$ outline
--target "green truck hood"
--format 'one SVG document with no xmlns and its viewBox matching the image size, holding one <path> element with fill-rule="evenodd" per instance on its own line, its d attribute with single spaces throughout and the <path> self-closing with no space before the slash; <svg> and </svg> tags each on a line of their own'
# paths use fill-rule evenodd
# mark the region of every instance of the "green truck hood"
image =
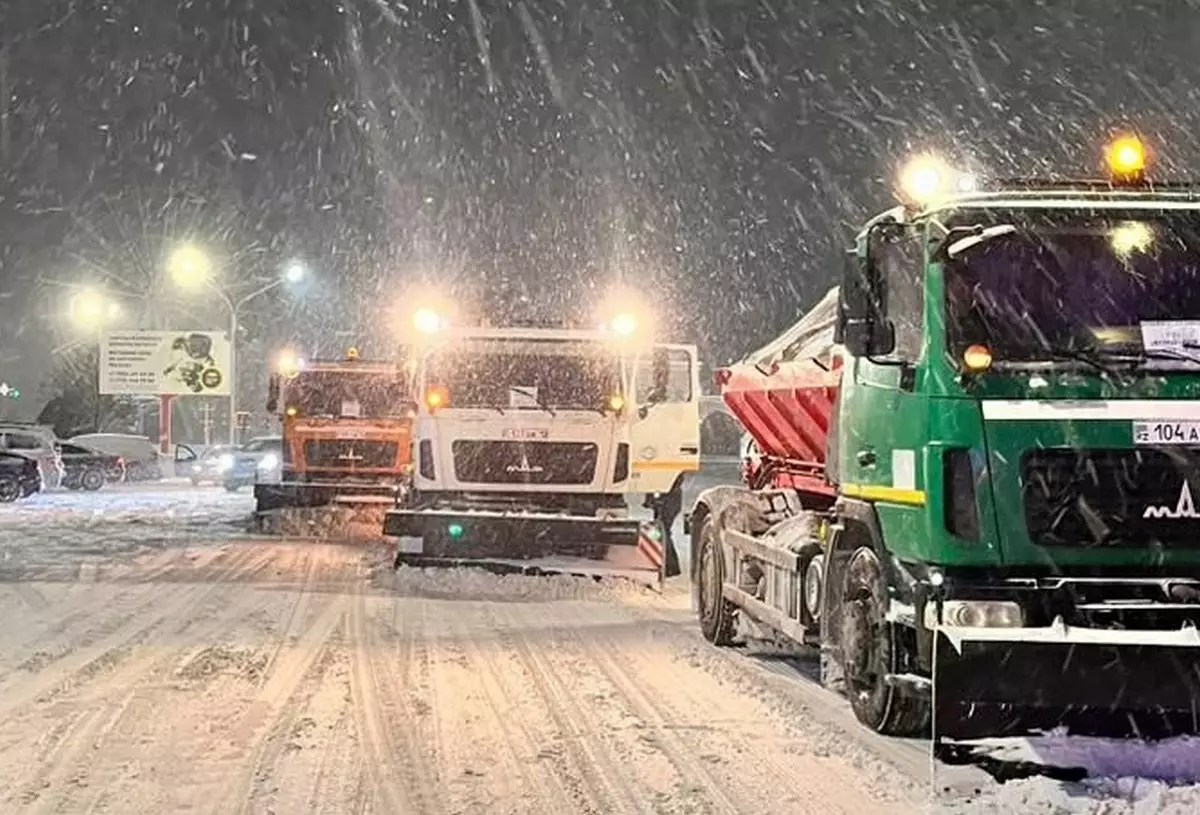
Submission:
<svg viewBox="0 0 1200 815">
<path fill-rule="evenodd" d="M 1075 372 L 1050 372 L 1034 374 L 991 374 L 974 383 L 988 466 L 981 503 L 985 531 L 1006 566 L 1072 567 L 1091 566 L 1146 567 L 1200 563 L 1200 511 L 1192 497 L 1200 501 L 1200 376 L 1175 372 L 1110 378 Z"/>
</svg>

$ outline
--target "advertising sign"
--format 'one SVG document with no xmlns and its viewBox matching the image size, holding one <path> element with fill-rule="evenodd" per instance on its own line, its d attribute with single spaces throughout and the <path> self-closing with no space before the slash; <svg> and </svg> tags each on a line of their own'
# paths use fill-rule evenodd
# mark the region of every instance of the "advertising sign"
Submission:
<svg viewBox="0 0 1200 815">
<path fill-rule="evenodd" d="M 230 392 L 231 347 L 225 331 L 160 331 L 122 330 L 106 332 L 102 338 L 100 364 L 100 393 L 108 395 L 186 395 L 228 396 Z"/>
</svg>

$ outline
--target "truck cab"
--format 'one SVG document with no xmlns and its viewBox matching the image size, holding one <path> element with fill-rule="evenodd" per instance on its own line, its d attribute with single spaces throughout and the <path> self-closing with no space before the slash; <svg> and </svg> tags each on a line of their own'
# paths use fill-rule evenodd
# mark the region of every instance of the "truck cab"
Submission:
<svg viewBox="0 0 1200 815">
<path fill-rule="evenodd" d="M 407 486 L 411 469 L 411 451 L 415 412 L 411 374 L 401 363 L 360 359 L 357 349 L 350 349 L 343 360 L 303 360 L 291 351 L 281 354 L 270 382 L 267 408 L 278 416 L 282 427 L 282 461 L 276 478 L 260 478 L 255 487 L 259 513 L 292 507 L 316 507 L 339 503 L 373 503 L 389 506 Z"/>
<path fill-rule="evenodd" d="M 699 467 L 699 394 L 695 348 L 686 345 L 634 344 L 611 332 L 554 327 L 468 328 L 443 331 L 430 339 L 420 356 L 415 378 L 421 397 L 416 433 L 412 502 L 389 514 L 385 533 L 399 538 L 410 554 L 436 557 L 467 554 L 539 557 L 563 552 L 604 551 L 611 545 L 637 545 L 642 523 L 631 514 L 632 498 L 672 490 L 683 474 Z M 667 553 L 660 551 L 650 557 L 664 560 Z"/>
<path fill-rule="evenodd" d="M 1200 539 L 1193 496 L 1200 483 L 1200 201 L 1191 189 L 1150 183 L 1133 167 L 1142 150 L 1127 144 L 1110 152 L 1112 176 L 1103 180 L 997 182 L 988 189 L 970 188 L 946 166 L 917 168 L 912 176 L 923 193 L 869 221 L 857 237 L 836 295 L 833 347 L 736 365 L 720 374 L 725 401 L 752 434 L 772 470 L 753 484 L 702 493 L 692 513 L 696 597 L 703 632 L 715 644 L 729 643 L 740 619 L 794 642 L 820 647 L 823 682 L 846 693 L 859 720 L 883 734 L 919 734 L 931 725 L 937 745 L 1065 727 L 1089 735 L 1155 737 L 1193 731 L 1200 694 Z"/>
</svg>

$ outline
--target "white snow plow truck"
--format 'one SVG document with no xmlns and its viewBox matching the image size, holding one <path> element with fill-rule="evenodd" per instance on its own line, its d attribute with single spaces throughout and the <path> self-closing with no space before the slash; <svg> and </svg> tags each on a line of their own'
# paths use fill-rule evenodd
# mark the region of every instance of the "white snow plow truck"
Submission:
<svg viewBox="0 0 1200 815">
<path fill-rule="evenodd" d="M 414 443 L 414 472 L 411 492 L 386 514 L 384 534 L 398 539 L 396 565 L 480 565 L 497 572 L 568 573 L 648 578 L 654 586 L 681 571 L 669 528 L 679 510 L 682 477 L 699 468 L 699 423 L 697 359 L 694 346 L 639 343 L 636 319 L 620 314 L 599 331 L 556 328 L 450 328 L 427 316 L 414 320 L 430 334 L 417 360 L 416 381 L 421 396 Z M 653 509 L 652 518 L 634 518 L 634 504 Z"/>
</svg>

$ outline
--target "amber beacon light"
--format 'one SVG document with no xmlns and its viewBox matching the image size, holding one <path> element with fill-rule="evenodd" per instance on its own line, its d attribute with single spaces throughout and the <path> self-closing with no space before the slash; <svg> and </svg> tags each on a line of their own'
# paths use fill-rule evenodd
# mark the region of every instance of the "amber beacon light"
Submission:
<svg viewBox="0 0 1200 815">
<path fill-rule="evenodd" d="M 1114 183 L 1137 184 L 1144 182 L 1146 165 L 1146 149 L 1142 141 L 1137 136 L 1127 135 L 1116 139 L 1108 146 L 1106 159 L 1110 176 Z"/>
</svg>

